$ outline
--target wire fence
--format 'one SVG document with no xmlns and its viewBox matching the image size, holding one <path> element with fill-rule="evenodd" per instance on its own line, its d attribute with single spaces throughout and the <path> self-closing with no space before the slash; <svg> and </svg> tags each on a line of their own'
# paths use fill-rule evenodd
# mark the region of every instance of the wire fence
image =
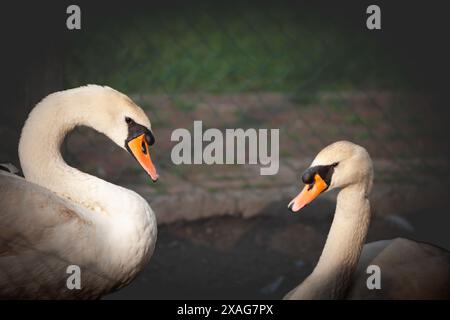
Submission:
<svg viewBox="0 0 450 320">
<path fill-rule="evenodd" d="M 404 179 L 424 181 L 417 172 L 426 172 L 426 176 L 447 174 L 446 157 L 449 151 L 445 138 L 446 122 L 429 112 L 438 103 L 433 96 L 417 93 L 400 61 L 392 56 L 379 41 L 365 30 L 349 30 L 333 21 L 323 22 L 312 14 L 284 6 L 262 6 L 256 7 L 218 7 L 212 6 L 164 8 L 126 14 L 99 22 L 95 29 L 80 33 L 75 40 L 66 61 L 65 86 L 70 87 L 90 83 L 106 84 L 130 95 L 148 112 L 157 131 L 165 132 L 160 147 L 162 160 L 168 160 L 171 145 L 168 132 L 179 127 L 192 128 L 193 120 L 203 120 L 205 126 L 223 128 L 280 128 L 280 158 L 310 159 L 322 148 L 333 141 L 345 139 L 364 145 L 385 170 L 380 170 L 385 179 Z"/>
</svg>

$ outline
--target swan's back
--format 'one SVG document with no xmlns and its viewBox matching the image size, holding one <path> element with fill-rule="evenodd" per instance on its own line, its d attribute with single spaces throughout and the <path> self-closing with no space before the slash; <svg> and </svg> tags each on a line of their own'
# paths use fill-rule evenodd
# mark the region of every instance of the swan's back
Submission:
<svg viewBox="0 0 450 320">
<path fill-rule="evenodd" d="M 50 191 L 13 174 L 0 171 L 0 298 L 96 298 L 102 293 L 102 289 L 109 290 L 115 281 L 111 281 L 101 270 L 95 257 L 102 254 L 94 244 L 101 239 L 92 226 L 92 222 L 85 218 L 79 208 L 66 201 Z M 66 284 L 67 278 L 71 275 L 66 272 L 68 266 L 73 264 L 80 266 L 82 270 L 82 290 L 69 290 Z"/>
<path fill-rule="evenodd" d="M 352 285 L 349 290 L 348 299 L 450 299 L 450 253 L 444 250 L 428 244 L 417 242 L 402 238 L 395 238 L 397 239 L 379 241 L 370 243 L 364 246 L 359 263 L 358 268 L 354 276 Z M 368 290 L 366 283 L 367 279 L 370 275 L 365 272 L 369 265 L 376 265 L 380 267 L 381 273 L 381 289 Z"/>
</svg>

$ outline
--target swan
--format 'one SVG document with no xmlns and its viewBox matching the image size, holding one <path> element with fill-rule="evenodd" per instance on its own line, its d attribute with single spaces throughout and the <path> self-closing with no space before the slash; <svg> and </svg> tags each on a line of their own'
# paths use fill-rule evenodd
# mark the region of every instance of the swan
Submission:
<svg viewBox="0 0 450 320">
<path fill-rule="evenodd" d="M 19 158 L 25 179 L 6 170 L 0 170 L 0 298 L 29 299 L 96 299 L 131 282 L 148 261 L 154 250 L 157 234 L 157 228 L 155 216 L 147 201 L 135 192 L 113 184 L 69 166 L 64 160 L 60 152 L 60 147 L 66 134 L 75 127 L 81 125 L 91 127 L 107 136 L 123 149 L 128 150 L 155 182 L 159 178 L 151 159 L 149 147 L 155 142 L 150 122 L 144 111 L 125 95 L 111 88 L 97 85 L 88 85 L 50 94 L 37 104 L 30 113 L 22 130 L 19 145 Z"/>
<path fill-rule="evenodd" d="M 293 212 L 298 212 L 322 193 L 337 188 L 341 189 L 338 194 L 335 215 L 324 248 L 316 266 L 310 275 L 298 286 L 286 295 L 284 299 L 440 299 L 450 299 L 450 252 L 431 245 L 402 238 L 372 242 L 363 247 L 370 222 L 370 206 L 368 197 L 373 184 L 373 170 L 371 158 L 363 147 L 347 141 L 340 141 L 327 146 L 316 156 L 311 165 L 302 175 L 302 180 L 306 184 L 302 191 L 289 203 L 288 208 Z M 380 289 L 368 289 L 367 280 L 370 275 L 366 272 L 369 265 L 378 265 L 381 277 Z"/>
</svg>

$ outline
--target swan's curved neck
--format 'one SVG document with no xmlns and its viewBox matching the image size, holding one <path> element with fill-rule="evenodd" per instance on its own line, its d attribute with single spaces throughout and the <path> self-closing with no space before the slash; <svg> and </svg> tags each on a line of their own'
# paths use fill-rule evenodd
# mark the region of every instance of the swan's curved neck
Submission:
<svg viewBox="0 0 450 320">
<path fill-rule="evenodd" d="M 116 279 L 116 281 L 99 284 L 108 290 L 113 285 L 128 283 L 143 266 L 153 251 L 156 238 L 156 219 L 146 200 L 134 192 L 90 175 L 68 165 L 61 156 L 60 148 L 66 134 L 78 125 L 85 125 L 105 134 L 117 144 L 125 133 L 120 133 L 114 136 L 114 111 L 109 104 L 115 104 L 115 100 L 109 100 L 104 97 L 112 92 L 96 87 L 83 87 L 53 94 L 41 101 L 31 112 L 23 128 L 19 144 L 19 157 L 26 180 L 33 182 L 50 190 L 62 197 L 71 200 L 64 204 L 90 223 L 85 225 L 93 227 L 74 228 L 80 224 L 73 224 L 66 229 L 68 233 L 73 232 L 72 239 L 76 239 L 79 233 L 83 234 L 83 241 L 94 240 L 92 250 L 83 250 L 81 261 L 95 261 L 102 274 L 108 274 L 109 279 Z M 30 188 L 31 192 L 36 188 Z"/>
<path fill-rule="evenodd" d="M 116 212 L 121 202 L 113 197 L 123 197 L 125 189 L 83 172 L 68 165 L 64 160 L 60 152 L 60 148 L 66 134 L 78 125 L 85 125 L 101 131 L 101 122 L 90 106 L 76 105 L 69 101 L 64 103 L 47 98 L 37 105 L 30 114 L 23 128 L 19 145 L 19 156 L 23 172 L 26 179 L 53 191 L 59 195 L 72 201 L 90 210 L 111 213 Z"/>
<path fill-rule="evenodd" d="M 293 298 L 304 299 L 336 299 L 343 298 L 345 294 L 352 276 L 357 266 L 361 251 L 364 244 L 370 220 L 370 206 L 365 185 L 363 184 L 355 184 L 347 187 L 340 191 L 337 198 L 336 210 L 331 228 L 321 256 L 315 268 L 311 274 L 296 290 L 293 295 Z"/>
</svg>

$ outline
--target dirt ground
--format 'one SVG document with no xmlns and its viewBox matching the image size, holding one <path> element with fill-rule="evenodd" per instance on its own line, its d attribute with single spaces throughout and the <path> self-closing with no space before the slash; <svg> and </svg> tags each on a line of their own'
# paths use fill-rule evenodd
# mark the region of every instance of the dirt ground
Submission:
<svg viewBox="0 0 450 320">
<path fill-rule="evenodd" d="M 151 120 L 156 142 L 150 151 L 161 178 L 156 184 L 150 183 L 148 177 L 131 156 L 116 146 L 108 139 L 90 129 L 80 128 L 71 133 L 64 146 L 65 159 L 73 166 L 111 182 L 135 190 L 147 199 L 156 213 L 159 223 L 168 223 L 234 214 L 249 217 L 260 213 L 262 209 L 274 202 L 290 197 L 298 191 L 301 175 L 321 148 L 335 141 L 346 139 L 364 146 L 370 153 L 374 163 L 375 177 L 373 200 L 374 211 L 384 215 L 396 214 L 423 209 L 430 203 L 446 201 L 446 188 L 450 174 L 448 163 L 449 150 L 446 135 L 445 116 L 437 120 L 427 112 L 434 99 L 426 96 L 378 91 L 324 93 L 308 99 L 287 94 L 265 93 L 212 95 L 208 94 L 157 95 L 132 95 L 133 99 L 146 110 Z M 171 152 L 176 142 L 171 141 L 171 134 L 175 128 L 185 128 L 192 131 L 193 120 L 202 120 L 204 131 L 208 128 L 280 128 L 279 172 L 273 176 L 260 176 L 260 165 L 174 165 L 171 160 Z"/>
<path fill-rule="evenodd" d="M 89 129 L 77 129 L 71 133 L 63 147 L 64 158 L 71 165 L 106 180 L 138 192 L 149 202 L 157 217 L 159 228 L 155 253 L 145 270 L 127 287 L 106 297 L 110 299 L 193 299 L 197 298 L 214 299 L 279 299 L 310 273 L 320 254 L 330 225 L 335 204 L 335 194 L 327 193 L 300 214 L 294 216 L 286 208 L 287 204 L 299 190 L 301 173 L 306 169 L 317 152 L 331 142 L 347 139 L 365 146 L 371 155 L 374 163 L 375 179 L 371 199 L 373 217 L 367 241 L 386 239 L 402 236 L 435 244 L 450 250 L 448 231 L 450 212 L 448 156 L 450 152 L 446 134 L 445 115 L 437 119 L 427 112 L 433 101 L 417 95 L 402 95 L 386 92 L 345 92 L 337 94 L 323 94 L 311 100 L 290 95 L 269 93 L 224 95 L 188 94 L 176 96 L 134 95 L 133 99 L 146 110 L 152 122 L 156 140 L 151 152 L 161 178 L 154 185 L 132 157 L 103 136 Z M 174 165 L 169 157 L 175 143 L 169 140 L 174 128 L 186 128 L 192 132 L 193 121 L 202 119 L 205 128 L 280 128 L 280 172 L 275 176 L 259 176 L 259 165 L 214 165 L 210 166 Z M 18 130 L 0 127 L 3 137 Z M 12 159 L 7 150 L 0 150 L 0 159 Z"/>
<path fill-rule="evenodd" d="M 158 240 L 154 255 L 145 270 L 127 287 L 104 298 L 107 299 L 280 299 L 291 289 L 301 282 L 312 270 L 320 255 L 331 222 L 334 203 L 327 200 L 320 200 L 298 214 L 292 214 L 286 208 L 286 201 L 275 203 L 266 208 L 265 212 L 253 218 L 247 219 L 233 216 L 200 220 L 192 222 L 182 222 L 161 226 L 158 232 Z M 396 221 L 377 216 L 373 217 L 368 236 L 367 242 L 402 236 L 450 248 L 446 227 L 439 224 L 429 212 L 415 212 L 409 214 L 411 225 L 405 225 Z"/>
</svg>

